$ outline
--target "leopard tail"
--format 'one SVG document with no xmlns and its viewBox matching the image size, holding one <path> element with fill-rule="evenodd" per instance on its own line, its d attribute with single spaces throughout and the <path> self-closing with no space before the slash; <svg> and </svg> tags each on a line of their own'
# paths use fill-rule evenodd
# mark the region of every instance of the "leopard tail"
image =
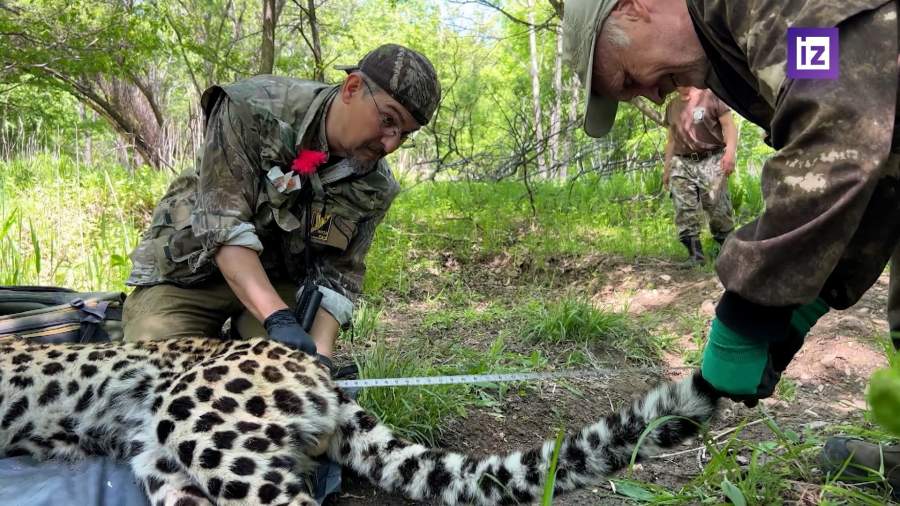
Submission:
<svg viewBox="0 0 900 506">
<path fill-rule="evenodd" d="M 340 427 L 329 448 L 330 457 L 388 491 L 398 492 L 412 499 L 438 498 L 448 505 L 465 504 L 484 505 L 530 503 L 541 497 L 556 441 L 546 441 L 539 447 L 525 452 L 517 451 L 507 455 L 493 455 L 477 458 L 458 453 L 435 449 L 401 440 L 353 401 L 346 400 L 341 406 Z M 622 409 L 564 438 L 559 456 L 555 487 L 557 494 L 595 483 L 628 465 L 636 447 L 638 461 L 674 446 L 695 435 L 717 410 L 718 396 L 696 372 L 693 377 L 660 385 Z M 637 446 L 638 440 L 653 421 L 658 421 Z M 659 417 L 674 416 L 660 423 Z"/>
</svg>

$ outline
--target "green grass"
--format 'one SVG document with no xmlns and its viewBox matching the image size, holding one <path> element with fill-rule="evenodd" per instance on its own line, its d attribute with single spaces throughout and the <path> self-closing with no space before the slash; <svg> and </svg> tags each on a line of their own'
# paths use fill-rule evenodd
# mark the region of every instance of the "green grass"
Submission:
<svg viewBox="0 0 900 506">
<path fill-rule="evenodd" d="M 380 420 L 392 427 L 398 434 L 411 440 L 434 446 L 448 417 L 455 416 L 465 416 L 467 406 L 473 405 L 470 392 L 471 386 L 431 386 L 363 389 L 359 395 L 358 401 L 378 416 Z M 396 349 L 388 347 L 380 340 L 368 351 L 358 356 L 360 367 L 360 378 L 389 378 L 428 375 L 435 375 L 439 371 L 428 357 L 424 357 L 413 349 Z"/>
<path fill-rule="evenodd" d="M 575 297 L 565 297 L 560 300 L 552 302 L 540 300 L 531 301 L 522 310 L 523 325 L 522 336 L 533 343 L 551 344 L 556 346 L 565 345 L 599 345 L 622 352 L 626 357 L 639 360 L 650 361 L 658 359 L 664 350 L 670 343 L 670 339 L 651 336 L 638 319 L 632 315 L 597 308 L 589 301 Z"/>
<path fill-rule="evenodd" d="M 0 283 L 59 285 L 82 290 L 122 290 L 130 268 L 127 256 L 136 244 L 139 233 L 154 202 L 162 192 L 168 179 L 167 175 L 150 172 L 132 174 L 114 163 L 88 168 L 74 162 L 70 158 L 45 155 L 23 160 L 0 163 Z"/>
<path fill-rule="evenodd" d="M 378 232 L 368 259 L 367 294 L 376 301 L 386 293 L 409 294 L 426 273 L 441 270 L 441 253 L 465 263 L 504 254 L 516 262 L 527 260 L 540 268 L 549 259 L 601 252 L 630 258 L 649 257 L 681 259 L 682 253 L 672 223 L 672 202 L 659 190 L 660 172 L 619 174 L 604 179 L 589 175 L 568 183 L 538 181 L 533 183 L 534 209 L 521 182 L 438 182 L 410 185 L 399 195 Z M 0 243 L 0 268 L 7 283 L 61 284 L 80 289 L 121 289 L 129 268 L 127 258 L 157 201 L 162 195 L 172 175 L 148 170 L 132 172 L 108 161 L 89 167 L 58 153 L 0 162 L 0 224 L 11 223 Z M 737 210 L 746 215 L 755 215 L 761 204 L 755 177 L 745 171 L 731 182 L 733 191 L 749 195 L 741 198 Z"/>
<path fill-rule="evenodd" d="M 564 429 L 560 428 L 557 432 L 556 436 L 550 464 L 547 474 L 547 478 L 543 490 L 541 500 L 541 506 L 552 506 L 553 503 L 554 489 L 556 481 L 556 474 L 558 461 L 565 433 Z"/>
<path fill-rule="evenodd" d="M 708 460 L 696 476 L 684 486 L 673 489 L 629 478 L 613 480 L 617 493 L 646 504 L 684 505 L 691 504 L 727 504 L 761 506 L 766 505 L 797 504 L 788 498 L 803 493 L 806 500 L 800 504 L 840 505 L 887 504 L 890 492 L 883 484 L 883 477 L 874 472 L 864 483 L 843 483 L 836 481 L 834 476 L 822 477 L 819 473 L 818 459 L 821 447 L 828 435 L 839 429 L 807 431 L 801 434 L 779 427 L 772 419 L 765 419 L 763 424 L 756 426 L 765 428 L 766 434 L 750 436 L 748 420 L 744 421 L 728 434 L 715 438 L 709 433 L 703 439 L 702 447 Z M 886 434 L 866 429 L 865 434 L 870 440 L 887 442 Z"/>
<path fill-rule="evenodd" d="M 533 187 L 535 214 L 526 189 L 518 182 L 448 182 L 423 183 L 404 190 L 395 202 L 378 233 L 369 258 L 369 271 L 365 286 L 368 293 L 377 298 L 386 290 L 399 294 L 409 294 L 429 272 L 442 269 L 441 255 L 449 255 L 463 264 L 501 255 L 508 256 L 513 264 L 527 261 L 540 269 L 548 260 L 599 253 L 631 259 L 642 257 L 682 260 L 684 253 L 676 238 L 671 200 L 659 190 L 659 171 L 615 175 L 606 179 L 588 175 L 570 183 L 535 182 Z M 756 176 L 745 171 L 731 181 L 732 189 L 742 195 L 735 204 L 742 222 L 757 214 L 762 205 Z"/>
<path fill-rule="evenodd" d="M 686 365 L 699 366 L 701 362 L 709 327 L 709 322 L 710 318 L 698 311 L 682 315 L 678 318 L 678 322 L 684 332 L 690 334 L 694 346 L 689 350 L 684 353 L 684 360 Z"/>
<path fill-rule="evenodd" d="M 478 384 L 362 389 L 358 401 L 372 411 L 385 423 L 404 437 L 432 446 L 436 445 L 450 417 L 465 417 L 469 409 L 476 408 L 499 410 L 503 398 L 512 390 L 526 396 L 531 386 L 526 384 L 484 382 Z M 353 354 L 360 368 L 360 378 L 385 378 L 498 373 L 542 370 L 548 363 L 539 351 L 523 354 L 507 351 L 502 336 L 494 340 L 487 349 L 470 349 L 450 342 L 447 346 L 427 347 L 413 339 L 399 346 L 388 346 L 380 337 L 367 349 Z"/>
</svg>

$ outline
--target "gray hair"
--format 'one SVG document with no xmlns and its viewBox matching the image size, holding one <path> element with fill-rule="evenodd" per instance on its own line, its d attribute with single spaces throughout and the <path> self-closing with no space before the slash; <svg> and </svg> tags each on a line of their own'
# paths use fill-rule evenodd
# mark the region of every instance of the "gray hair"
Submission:
<svg viewBox="0 0 900 506">
<path fill-rule="evenodd" d="M 356 75 L 367 85 L 363 87 L 363 95 L 376 94 L 385 91 L 367 75 L 363 72 L 358 70 L 350 73 Z"/>
<path fill-rule="evenodd" d="M 612 16 L 609 16 L 602 27 L 601 34 L 610 44 L 617 48 L 621 49 L 630 45 L 631 41 L 629 36 L 622 27 L 619 21 Z"/>
</svg>

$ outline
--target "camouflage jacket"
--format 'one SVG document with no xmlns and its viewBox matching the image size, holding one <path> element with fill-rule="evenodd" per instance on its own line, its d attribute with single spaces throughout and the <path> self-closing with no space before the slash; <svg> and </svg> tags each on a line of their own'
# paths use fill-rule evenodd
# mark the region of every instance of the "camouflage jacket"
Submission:
<svg viewBox="0 0 900 506">
<path fill-rule="evenodd" d="M 766 162 L 761 178 L 765 209 L 759 218 L 735 232 L 726 243 L 717 262 L 717 271 L 727 291 L 716 312 L 752 322 L 789 318 L 791 305 L 806 303 L 821 295 L 832 307 L 845 308 L 857 301 L 883 270 L 900 237 L 900 207 L 897 153 L 898 32 L 896 0 L 749 0 L 738 2 L 723 0 L 687 0 L 694 27 L 711 65 L 706 84 L 737 112 L 766 130 L 768 142 L 778 151 Z M 836 80 L 787 79 L 787 27 L 804 27 L 839 27 L 840 78 Z"/>
<path fill-rule="evenodd" d="M 170 283 L 190 287 L 220 275 L 213 261 L 220 245 L 241 245 L 258 251 L 264 268 L 272 281 L 288 279 L 300 285 L 307 275 L 305 262 L 306 200 L 303 191 L 281 192 L 268 175 L 273 168 L 287 172 L 300 148 L 328 151 L 325 135 L 325 113 L 338 88 L 314 82 L 275 76 L 259 76 L 224 86 L 214 86 L 204 93 L 201 103 L 206 121 L 205 144 L 195 165 L 175 179 L 153 212 L 151 223 L 131 257 L 133 269 L 127 283 L 136 286 Z M 333 165 L 321 167 L 312 182 L 315 189 L 311 205 L 312 272 L 324 292 L 323 305 L 343 325 L 349 320 L 353 301 L 360 292 L 365 271 L 365 256 L 372 242 L 376 226 L 382 219 L 400 188 L 383 159 L 373 164 L 347 159 Z"/>
</svg>

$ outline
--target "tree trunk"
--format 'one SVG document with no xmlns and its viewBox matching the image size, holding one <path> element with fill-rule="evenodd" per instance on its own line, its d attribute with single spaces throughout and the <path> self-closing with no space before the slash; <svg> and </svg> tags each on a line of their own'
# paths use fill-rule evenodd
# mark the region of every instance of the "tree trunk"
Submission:
<svg viewBox="0 0 900 506">
<path fill-rule="evenodd" d="M 275 28 L 277 23 L 276 6 L 276 0 L 262 0 L 262 36 L 260 52 L 260 61 L 259 74 L 272 74 L 274 69 L 275 45 Z"/>
<path fill-rule="evenodd" d="M 324 64 L 322 60 L 322 54 L 318 23 L 316 11 L 315 0 L 308 0 L 308 5 L 307 10 L 310 29 L 310 46 L 315 64 L 315 71 L 313 79 L 317 81 L 324 81 Z"/>
<path fill-rule="evenodd" d="M 93 166 L 93 147 L 92 136 L 90 130 L 87 130 L 84 134 L 84 144 L 82 150 L 82 157 L 84 165 L 89 166 Z M 83 122 L 87 122 L 89 113 L 83 102 L 78 102 L 79 119 Z M 90 115 L 94 114 L 91 110 Z"/>
<path fill-rule="evenodd" d="M 545 145 L 545 139 L 542 124 L 541 95 L 540 90 L 537 38 L 535 26 L 535 0 L 529 0 L 529 10 L 528 17 L 530 25 L 529 30 L 530 62 L 530 70 L 532 86 L 533 109 L 536 157 L 539 173 L 546 176 Z"/>
<path fill-rule="evenodd" d="M 568 159 L 561 158 L 560 146 L 564 136 L 561 119 L 561 114 L 564 90 L 562 80 L 563 36 L 561 23 L 556 28 L 556 44 L 555 63 L 553 77 L 553 85 L 555 100 L 551 111 L 550 120 L 549 142 L 550 144 L 549 154 L 551 169 L 555 176 Z M 553 176 L 548 173 L 548 177 Z"/>
<path fill-rule="evenodd" d="M 303 14 L 295 28 L 299 33 L 308 47 L 313 58 L 314 66 L 313 74 L 310 79 L 318 81 L 324 81 L 324 69 L 325 65 L 323 61 L 316 5 L 315 0 L 307 0 L 305 5 L 301 4 L 302 0 L 292 0 L 301 10 Z M 305 23 L 308 23 L 310 29 L 306 30 Z"/>
<path fill-rule="evenodd" d="M 75 80 L 45 67 L 46 71 L 61 81 L 64 88 L 106 120 L 130 147 L 139 153 L 144 162 L 157 169 L 170 165 L 172 154 L 163 148 L 166 144 L 164 137 L 163 125 L 159 121 L 161 108 L 155 102 L 155 95 L 147 93 L 146 83 L 140 84 L 116 78 L 100 78 Z"/>
<path fill-rule="evenodd" d="M 570 95 L 567 127 L 569 131 L 564 144 L 564 153 L 563 158 L 567 163 L 560 167 L 559 173 L 559 177 L 562 181 L 568 178 L 567 165 L 572 156 L 575 139 L 574 132 L 578 130 L 577 122 L 578 120 L 578 108 L 581 92 L 581 84 L 577 74 L 573 73 L 570 80 Z"/>
</svg>

